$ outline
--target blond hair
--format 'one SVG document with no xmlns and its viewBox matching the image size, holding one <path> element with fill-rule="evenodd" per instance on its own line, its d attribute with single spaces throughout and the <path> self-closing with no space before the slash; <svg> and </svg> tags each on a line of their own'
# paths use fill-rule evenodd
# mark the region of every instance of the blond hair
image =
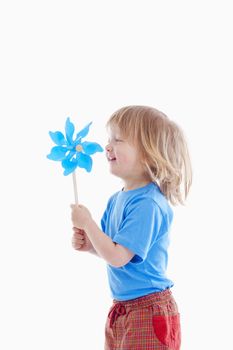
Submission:
<svg viewBox="0 0 233 350">
<path fill-rule="evenodd" d="M 124 138 L 136 145 L 141 155 L 142 162 L 150 179 L 158 185 L 165 196 L 174 205 L 180 203 L 182 205 L 187 197 L 192 181 L 192 169 L 187 144 L 183 133 L 181 129 L 176 123 L 172 121 L 163 113 L 155 108 L 144 106 L 126 106 L 113 113 L 107 123 L 107 127 L 111 127 L 118 126 Z"/>
</svg>

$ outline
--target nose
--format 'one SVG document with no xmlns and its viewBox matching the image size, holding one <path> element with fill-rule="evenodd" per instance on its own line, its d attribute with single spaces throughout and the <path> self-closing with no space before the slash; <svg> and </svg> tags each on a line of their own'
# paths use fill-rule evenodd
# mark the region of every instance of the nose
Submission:
<svg viewBox="0 0 233 350">
<path fill-rule="evenodd" d="M 112 147 L 110 143 L 109 143 L 105 146 L 105 150 L 109 152 L 112 151 Z"/>
</svg>

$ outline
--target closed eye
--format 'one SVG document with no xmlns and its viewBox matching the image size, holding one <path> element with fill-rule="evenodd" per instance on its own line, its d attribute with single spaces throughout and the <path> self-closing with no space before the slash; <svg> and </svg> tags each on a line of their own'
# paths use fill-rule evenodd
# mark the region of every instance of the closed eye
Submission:
<svg viewBox="0 0 233 350">
<path fill-rule="evenodd" d="M 113 141 L 118 142 L 123 142 L 123 140 L 122 139 L 114 138 Z M 111 141 L 109 138 L 107 142 L 109 144 Z"/>
<path fill-rule="evenodd" d="M 118 142 L 124 142 L 122 141 L 124 140 L 120 139 L 115 138 L 115 141 Z"/>
</svg>

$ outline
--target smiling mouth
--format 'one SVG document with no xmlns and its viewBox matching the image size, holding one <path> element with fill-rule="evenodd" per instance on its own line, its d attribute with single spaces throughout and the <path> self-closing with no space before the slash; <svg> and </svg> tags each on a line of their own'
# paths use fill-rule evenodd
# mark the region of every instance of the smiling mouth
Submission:
<svg viewBox="0 0 233 350">
<path fill-rule="evenodd" d="M 114 157 L 110 158 L 108 158 L 108 161 L 111 162 L 115 161 L 117 159 Z"/>
</svg>

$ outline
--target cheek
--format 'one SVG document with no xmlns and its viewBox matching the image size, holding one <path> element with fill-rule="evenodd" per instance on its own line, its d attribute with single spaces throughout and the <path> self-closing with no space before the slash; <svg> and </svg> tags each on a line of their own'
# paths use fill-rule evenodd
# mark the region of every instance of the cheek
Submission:
<svg viewBox="0 0 233 350">
<path fill-rule="evenodd" d="M 124 145 L 125 146 L 121 149 L 120 147 L 115 149 L 115 155 L 119 163 L 120 162 L 122 165 L 127 164 L 136 164 L 138 161 L 138 157 L 135 151 L 132 147 L 127 147 Z"/>
<path fill-rule="evenodd" d="M 127 154 L 123 153 L 118 153 L 120 154 L 116 155 L 116 157 L 118 161 L 118 164 L 119 162 L 122 166 L 126 165 L 130 165 L 128 164 L 132 163 L 132 161 L 131 157 Z"/>
<path fill-rule="evenodd" d="M 117 160 L 121 161 L 123 163 L 127 161 L 128 161 L 128 159 L 127 155 L 123 154 L 119 154 L 117 157 Z"/>
</svg>

